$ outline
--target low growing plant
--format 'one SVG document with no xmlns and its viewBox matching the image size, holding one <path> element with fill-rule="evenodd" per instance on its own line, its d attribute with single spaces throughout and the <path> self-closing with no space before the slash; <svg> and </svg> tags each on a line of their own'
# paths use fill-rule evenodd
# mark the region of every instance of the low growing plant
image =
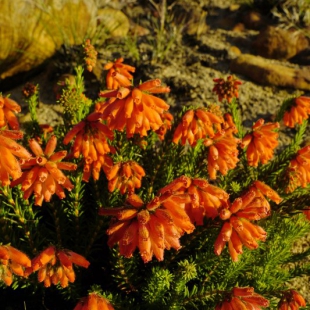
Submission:
<svg viewBox="0 0 310 310">
<path fill-rule="evenodd" d="M 76 68 L 75 83 L 67 83 L 58 102 L 64 107 L 63 124 L 53 128 L 47 124 L 41 124 L 36 112 L 39 87 L 28 85 L 23 91 L 31 113 L 31 122 L 22 132 L 15 113 L 20 111 L 19 105 L 8 97 L 0 96 L 0 151 L 1 212 L 0 277 L 4 295 L 10 286 L 15 289 L 35 292 L 37 297 L 53 296 L 54 302 L 48 309 L 219 309 L 223 310 L 256 309 L 298 309 L 306 306 L 305 299 L 290 284 L 290 280 L 310 273 L 309 250 L 299 253 L 292 252 L 293 243 L 309 233 L 310 179 L 310 145 L 304 145 L 310 110 L 310 98 L 303 96 L 290 98 L 284 102 L 274 122 L 257 119 L 250 130 L 243 127 L 238 101 L 238 89 L 243 84 L 233 76 L 215 79 L 214 91 L 220 101 L 204 107 L 189 106 L 176 113 L 168 113 L 169 105 L 159 95 L 169 93 L 170 88 L 157 79 L 140 82 L 134 80 L 135 68 L 126 64 L 122 58 L 106 64 L 106 87 L 95 102 L 84 96 L 82 64 Z M 97 53 L 87 40 L 84 45 L 86 69 L 93 70 Z M 292 129 L 294 136 L 289 145 L 279 150 L 279 137 L 284 126 Z"/>
</svg>

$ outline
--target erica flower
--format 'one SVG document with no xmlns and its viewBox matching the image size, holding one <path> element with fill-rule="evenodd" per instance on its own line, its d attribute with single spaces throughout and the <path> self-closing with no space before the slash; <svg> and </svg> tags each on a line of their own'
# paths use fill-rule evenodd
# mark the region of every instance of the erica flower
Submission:
<svg viewBox="0 0 310 310">
<path fill-rule="evenodd" d="M 251 221 L 262 219 L 270 215 L 270 205 L 265 196 L 273 200 L 274 202 L 279 203 L 281 200 L 277 193 L 264 183 L 259 181 L 255 181 L 248 191 L 240 197 L 234 200 L 234 201 L 229 208 L 222 208 L 219 213 L 221 219 L 225 221 L 220 232 L 220 233 L 215 242 L 214 248 L 215 254 L 220 255 L 227 242 L 230 255 L 233 261 L 238 261 L 238 255 L 243 252 L 242 247 L 245 246 L 251 250 L 256 249 L 258 245 L 257 241 L 266 241 L 267 233 L 259 226 L 252 223 Z"/>
<path fill-rule="evenodd" d="M 297 156 L 293 159 L 291 160 L 288 168 L 287 171 L 289 178 L 289 183 L 286 189 L 287 194 L 288 193 L 293 192 L 296 188 L 300 186 L 304 188 L 310 183 L 310 145 L 309 145 L 297 151 Z"/>
<path fill-rule="evenodd" d="M 216 310 L 258 310 L 269 306 L 269 301 L 262 296 L 254 292 L 254 288 L 250 287 L 234 287 L 231 292 L 227 296 L 223 302 L 216 306 Z"/>
<path fill-rule="evenodd" d="M 159 127 L 159 129 L 154 132 L 158 135 L 158 136 L 160 140 L 164 140 L 165 135 L 167 131 L 171 129 L 173 117 L 173 115 L 168 112 L 166 112 L 161 115 L 161 116 L 163 124 Z"/>
<path fill-rule="evenodd" d="M 74 187 L 68 178 L 63 174 L 62 170 L 74 170 L 78 167 L 76 164 L 60 161 L 67 155 L 67 151 L 62 151 L 54 152 L 57 144 L 57 140 L 56 136 L 52 136 L 47 143 L 44 152 L 38 142 L 34 139 L 29 139 L 29 145 L 35 156 L 22 161 L 21 166 L 24 171 L 20 178 L 12 182 L 11 187 L 21 183 L 21 187 L 24 192 L 24 199 L 28 199 L 32 193 L 34 193 L 35 199 L 35 205 L 41 206 L 43 201 L 50 201 L 52 195 L 55 194 L 62 200 L 65 196 L 63 188 L 70 190 Z"/>
<path fill-rule="evenodd" d="M 128 206 L 110 209 L 100 208 L 99 215 L 111 215 L 115 216 L 115 220 L 111 224 L 107 232 L 109 236 L 108 244 L 111 248 L 117 242 L 119 246 L 120 254 L 126 257 L 131 257 L 135 249 L 138 247 L 142 258 L 145 263 L 150 261 L 153 255 L 161 262 L 164 256 L 164 250 L 173 248 L 177 250 L 181 248 L 179 239 L 185 232 L 190 233 L 195 229 L 191 222 L 184 209 L 184 204 L 175 202 L 172 194 L 157 196 L 145 206 L 143 201 L 137 195 L 133 194 L 127 200 Z"/>
<path fill-rule="evenodd" d="M 93 45 L 91 44 L 89 39 L 87 39 L 83 45 L 85 57 L 84 58 L 86 65 L 87 70 L 90 72 L 92 71 L 96 64 L 97 58 L 97 54 L 98 54 Z"/>
<path fill-rule="evenodd" d="M 309 222 L 310 220 L 310 207 L 308 207 L 304 210 L 303 211 L 303 212 Z"/>
<path fill-rule="evenodd" d="M 1 153 L 0 160 L 0 182 L 2 186 L 6 186 L 11 183 L 10 176 L 14 180 L 18 179 L 22 174 L 22 172 L 19 161 L 15 158 L 18 157 L 23 160 L 25 160 L 31 157 L 31 154 L 23 147 L 13 140 L 21 139 L 23 137 L 23 133 L 19 131 L 5 130 L 0 130 L 0 155 Z"/>
<path fill-rule="evenodd" d="M 52 284 L 57 285 L 59 282 L 62 287 L 67 287 L 69 282 L 72 283 L 75 281 L 75 273 L 73 268 L 73 264 L 86 268 L 91 264 L 82 256 L 72 251 L 65 249 L 60 250 L 53 246 L 49 246 L 38 255 L 32 259 L 32 266 L 28 272 L 30 273 L 33 272 L 38 271 L 38 281 L 43 282 L 45 287 L 50 287 Z"/>
<path fill-rule="evenodd" d="M 169 193 L 173 193 L 171 199 L 178 203 L 185 203 L 185 210 L 192 222 L 202 226 L 204 217 L 210 218 L 214 218 L 219 215 L 219 209 L 227 207 L 229 196 L 225 191 L 218 187 L 210 184 L 205 179 L 193 178 L 189 178 L 185 176 L 181 176 L 159 191 L 162 194 Z"/>
<path fill-rule="evenodd" d="M 25 275 L 25 269 L 31 267 L 31 261 L 26 254 L 9 245 L 4 246 L 0 246 L 0 279 L 8 286 L 12 285 L 13 279 L 13 274 L 24 277 Z"/>
<path fill-rule="evenodd" d="M 169 92 L 171 88 L 161 86 L 161 81 L 158 79 L 154 79 L 143 83 L 136 87 L 122 87 L 117 90 L 106 92 L 101 92 L 99 96 L 110 98 L 110 99 L 103 103 L 96 106 L 96 111 L 102 113 L 102 117 L 108 121 L 108 127 L 112 130 L 117 129 L 115 130 L 123 131 L 126 126 L 127 138 L 131 138 L 134 134 L 138 134 L 141 136 L 147 136 L 147 131 L 151 129 L 156 132 L 163 124 L 164 114 L 169 108 L 169 105 L 163 100 L 150 94 L 151 93 L 155 94 Z"/>
<path fill-rule="evenodd" d="M 80 300 L 73 310 L 114 310 L 114 308 L 107 299 L 94 292 L 92 293 L 91 293 L 86 297 L 81 298 Z"/>
<path fill-rule="evenodd" d="M 130 74 L 135 72 L 135 68 L 129 65 L 123 64 L 124 58 L 120 58 L 115 61 L 116 62 L 111 62 L 107 63 L 104 67 L 105 70 L 109 70 L 106 77 L 106 85 L 107 89 L 118 89 L 119 87 L 126 86 L 130 86 L 131 84 L 130 80 L 134 79 L 133 78 L 132 74 Z"/>
<path fill-rule="evenodd" d="M 234 127 L 229 129 L 220 131 L 212 139 L 205 139 L 204 145 L 208 147 L 208 163 L 207 167 L 210 179 L 216 179 L 217 172 L 219 170 L 222 175 L 227 175 L 228 171 L 235 168 L 239 160 L 238 155 L 239 153 L 237 147 L 240 140 L 233 136 Z"/>
<path fill-rule="evenodd" d="M 284 292 L 282 297 L 278 305 L 278 310 L 298 310 L 300 306 L 301 307 L 305 307 L 306 306 L 306 302 L 304 298 L 297 292 L 294 290 L 290 289 L 290 290 Z"/>
<path fill-rule="evenodd" d="M 126 194 L 124 193 L 132 194 L 136 188 L 141 188 L 141 180 L 145 175 L 145 171 L 137 162 L 133 161 L 128 161 L 124 162 L 119 162 L 109 168 L 106 173 L 106 176 L 109 181 L 108 186 L 109 191 L 112 192 L 116 189 L 120 190 L 121 194 Z"/>
<path fill-rule="evenodd" d="M 217 78 L 212 80 L 216 83 L 212 91 L 216 93 L 218 95 L 218 99 L 221 103 L 225 98 L 230 104 L 233 98 L 238 98 L 239 96 L 238 89 L 242 82 L 238 80 L 234 77 L 232 76 L 228 76 L 226 81 L 222 78 Z"/>
<path fill-rule="evenodd" d="M 279 123 L 268 123 L 264 124 L 264 119 L 260 119 L 253 125 L 252 129 L 253 129 L 252 133 L 248 134 L 243 138 L 241 146 L 243 148 L 247 147 L 246 153 L 248 164 L 251 166 L 257 167 L 259 162 L 266 164 L 273 156 L 274 149 L 278 146 L 278 133 L 273 131 L 279 127 Z"/>
<path fill-rule="evenodd" d="M 15 114 L 21 112 L 21 108 L 19 104 L 15 101 L 7 97 L 2 97 L 0 94 L 0 128 L 8 125 L 11 129 L 15 130 L 19 130 L 19 123 L 17 118 Z"/>
<path fill-rule="evenodd" d="M 213 138 L 215 134 L 214 130 L 217 126 L 224 122 L 223 118 L 220 114 L 216 114 L 212 112 L 205 109 L 199 108 L 199 109 L 187 111 L 182 118 L 182 122 L 178 126 L 175 131 L 173 138 L 173 142 L 177 144 L 181 140 L 182 145 L 185 145 L 187 141 L 191 146 L 195 146 L 198 140 L 208 137 Z"/>
<path fill-rule="evenodd" d="M 105 125 L 101 123 L 101 113 L 93 112 L 80 122 L 73 127 L 66 135 L 64 139 L 64 144 L 67 145 L 70 141 L 74 140 L 72 151 L 73 157 L 78 158 L 82 153 L 84 160 L 84 169 L 83 180 L 87 182 L 92 173 L 94 180 L 98 180 L 100 171 L 106 164 L 107 158 L 106 154 L 115 150 L 109 145 L 109 140 L 113 140 L 113 132 Z"/>
<path fill-rule="evenodd" d="M 310 112 L 310 97 L 301 96 L 296 98 L 292 99 L 291 105 L 289 109 L 284 114 L 283 119 L 284 125 L 292 128 L 297 124 L 295 123 L 301 124 L 306 119 L 308 119 Z"/>
</svg>

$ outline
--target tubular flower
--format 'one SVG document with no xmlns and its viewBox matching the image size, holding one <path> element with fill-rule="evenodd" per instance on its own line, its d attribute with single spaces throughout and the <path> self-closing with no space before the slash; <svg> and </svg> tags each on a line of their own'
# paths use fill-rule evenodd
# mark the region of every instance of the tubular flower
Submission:
<svg viewBox="0 0 310 310">
<path fill-rule="evenodd" d="M 13 140 L 21 139 L 23 137 L 23 133 L 20 131 L 4 130 L 4 129 L 0 131 L 0 182 L 2 186 L 10 185 L 11 181 L 10 182 L 10 177 L 15 180 L 22 176 L 22 172 L 19 161 L 15 158 L 18 157 L 22 160 L 25 160 L 31 157 L 31 155 L 25 148 L 21 146 Z"/>
<path fill-rule="evenodd" d="M 81 298 L 80 300 L 73 310 L 114 310 L 114 307 L 110 304 L 109 300 L 104 297 L 101 296 L 94 292 L 92 293 L 91 293 L 86 297 Z"/>
<path fill-rule="evenodd" d="M 89 39 L 87 39 L 84 44 L 83 46 L 84 50 L 84 54 L 85 56 L 84 58 L 86 65 L 87 70 L 90 72 L 92 71 L 96 64 L 97 58 L 97 54 L 98 54 L 93 45 L 91 44 Z"/>
<path fill-rule="evenodd" d="M 310 206 L 308 207 L 307 208 L 303 210 L 303 212 L 309 222 L 310 220 Z"/>
<path fill-rule="evenodd" d="M 135 68 L 129 65 L 123 64 L 124 58 L 120 58 L 115 61 L 116 62 L 111 62 L 107 63 L 104 67 L 104 69 L 109 71 L 108 72 L 106 78 L 106 87 L 111 90 L 114 89 L 118 89 L 119 87 L 126 86 L 130 86 L 131 84 L 130 80 L 134 79 L 132 78 L 134 77 L 130 74 L 135 72 Z"/>
<path fill-rule="evenodd" d="M 169 105 L 163 100 L 148 93 L 155 93 L 153 94 L 170 92 L 170 88 L 161 86 L 161 81 L 158 79 L 154 79 L 143 83 L 136 87 L 122 87 L 117 90 L 106 92 L 101 92 L 99 96 L 111 98 L 102 104 L 97 104 L 96 111 L 102 113 L 102 117 L 108 121 L 108 127 L 112 130 L 117 129 L 115 130 L 123 131 L 126 126 L 127 138 L 131 138 L 135 134 L 140 134 L 140 137 L 147 136 L 147 131 L 151 129 L 154 131 L 158 130 L 163 124 L 164 112 L 169 109 Z"/>
<path fill-rule="evenodd" d="M 204 145 L 209 148 L 208 157 L 208 163 L 207 167 L 210 179 L 216 179 L 217 171 L 219 171 L 223 175 L 227 175 L 228 171 L 235 168 L 239 160 L 238 155 L 239 153 L 237 147 L 240 140 L 233 136 L 234 127 L 218 132 L 212 139 L 205 139 Z"/>
<path fill-rule="evenodd" d="M 184 209 L 184 204 L 180 203 L 175 203 L 173 195 L 169 193 L 161 196 L 157 196 L 144 207 L 144 203 L 139 196 L 133 194 L 129 196 L 127 201 L 128 205 L 120 208 L 108 209 L 100 208 L 99 215 L 113 215 L 116 219 L 111 224 L 107 232 L 109 236 L 108 244 L 111 248 L 117 242 L 119 246 L 120 254 L 128 258 L 132 257 L 133 253 L 137 246 L 139 248 L 141 257 L 145 264 L 151 260 L 153 255 L 161 262 L 164 257 L 164 250 L 173 248 L 177 250 L 181 248 L 179 238 L 185 233 L 190 233 L 195 229 Z"/>
<path fill-rule="evenodd" d="M 218 126 L 224 122 L 223 117 L 219 114 L 214 113 L 205 109 L 200 108 L 196 110 L 190 110 L 186 112 L 182 118 L 182 122 L 178 126 L 175 131 L 173 138 L 173 142 L 177 144 L 181 139 L 181 144 L 185 145 L 187 141 L 191 146 L 195 146 L 198 140 L 208 137 L 213 138 L 215 135 L 215 129 L 220 127 Z"/>
<path fill-rule="evenodd" d="M 258 310 L 269 306 L 269 301 L 262 296 L 254 292 L 254 288 L 250 287 L 234 287 L 229 295 L 228 295 L 223 302 L 216 306 L 215 310 Z"/>
<path fill-rule="evenodd" d="M 291 106 L 284 114 L 283 119 L 284 125 L 289 127 L 293 129 L 296 124 L 296 123 L 301 124 L 304 120 L 308 119 L 310 112 L 310 97 L 301 96 L 296 98 L 292 99 Z"/>
<path fill-rule="evenodd" d="M 9 245 L 4 246 L 0 246 L 0 279 L 8 286 L 12 285 L 13 279 L 13 274 L 24 277 L 26 276 L 25 269 L 31 267 L 31 261 L 26 254 Z"/>
<path fill-rule="evenodd" d="M 298 310 L 300 306 L 301 307 L 305 307 L 306 306 L 306 302 L 304 298 L 297 292 L 294 290 L 290 289 L 290 290 L 283 292 L 283 295 L 278 305 L 278 310 Z"/>
<path fill-rule="evenodd" d="M 65 188 L 70 191 L 74 186 L 67 177 L 63 174 L 62 170 L 67 170 L 71 171 L 76 169 L 78 165 L 67 162 L 61 162 L 62 159 L 66 157 L 67 153 L 66 151 L 62 151 L 54 152 L 57 144 L 57 140 L 56 136 L 52 136 L 47 143 L 44 152 L 38 142 L 34 139 L 29 139 L 29 145 L 35 156 L 21 162 L 21 167 L 23 170 L 21 177 L 12 182 L 11 187 L 21 183 L 21 188 L 24 192 L 24 199 L 28 199 L 32 193 L 34 193 L 35 199 L 35 205 L 41 206 L 43 201 L 50 201 L 52 195 L 55 194 L 62 200 L 65 196 L 63 188 Z"/>
<path fill-rule="evenodd" d="M 287 194 L 288 193 L 293 192 L 296 188 L 300 186 L 304 188 L 310 183 L 310 145 L 309 145 L 297 151 L 297 156 L 293 159 L 290 162 L 287 172 L 289 179 L 289 183 L 286 189 Z"/>
<path fill-rule="evenodd" d="M 109 191 L 112 192 L 116 189 L 119 189 L 121 194 L 126 194 L 124 193 L 132 194 L 136 188 L 141 188 L 141 180 L 145 175 L 145 171 L 137 162 L 133 161 L 127 161 L 125 162 L 120 162 L 113 165 L 107 171 L 106 176 L 109 182 L 108 187 Z"/>
<path fill-rule="evenodd" d="M 221 209 L 219 213 L 221 219 L 225 221 L 220 232 L 220 233 L 215 242 L 214 249 L 216 255 L 220 255 L 227 242 L 230 255 L 233 261 L 238 261 L 238 255 L 243 253 L 242 249 L 243 245 L 252 250 L 257 248 L 258 246 L 257 240 L 262 241 L 266 241 L 267 234 L 261 227 L 250 222 L 250 221 L 262 219 L 270 215 L 270 205 L 265 196 L 278 203 L 282 200 L 275 191 L 265 184 L 259 181 L 255 181 L 254 183 L 246 193 L 240 197 L 234 200 L 230 207 Z"/>
<path fill-rule="evenodd" d="M 3 127 L 8 125 L 11 129 L 15 130 L 19 130 L 19 123 L 17 118 L 15 114 L 21 112 L 21 108 L 19 104 L 15 101 L 7 97 L 2 97 L 0 94 L 0 127 Z"/>
<path fill-rule="evenodd" d="M 171 129 L 173 117 L 173 115 L 168 112 L 166 112 L 161 115 L 161 116 L 163 124 L 159 127 L 159 129 L 154 132 L 158 135 L 158 136 L 160 140 L 164 140 L 165 135 L 167 131 Z"/>
<path fill-rule="evenodd" d="M 264 119 L 260 119 L 253 125 L 252 129 L 253 129 L 252 133 L 248 134 L 243 138 L 241 146 L 243 148 L 247 147 L 246 153 L 248 164 L 251 166 L 257 167 L 259 162 L 266 164 L 273 156 L 274 149 L 278 146 L 278 133 L 273 131 L 279 127 L 279 123 L 268 123 L 264 124 Z"/>
<path fill-rule="evenodd" d="M 38 271 L 38 281 L 43 282 L 45 287 L 50 287 L 51 284 L 56 285 L 59 283 L 63 288 L 68 286 L 69 282 L 72 283 L 75 281 L 75 273 L 73 268 L 73 264 L 86 268 L 91 264 L 82 256 L 72 251 L 65 249 L 57 249 L 53 246 L 49 246 L 38 255 L 32 259 L 32 266 L 28 269 L 28 274 Z"/>
<path fill-rule="evenodd" d="M 84 158 L 83 180 L 88 182 L 91 173 L 95 181 L 99 179 L 100 168 L 103 168 L 108 160 L 106 154 L 115 150 L 109 145 L 108 141 L 114 139 L 113 133 L 107 126 L 101 123 L 101 113 L 93 112 L 80 122 L 73 127 L 66 135 L 64 139 L 64 144 L 67 145 L 70 141 L 74 140 L 72 148 L 73 157 L 78 158 L 82 154 Z"/>
<path fill-rule="evenodd" d="M 242 82 L 238 80 L 233 76 L 228 76 L 226 81 L 222 78 L 217 78 L 212 80 L 216 83 L 212 91 L 216 93 L 218 95 L 218 99 L 221 103 L 225 98 L 230 104 L 233 98 L 238 98 L 239 96 L 238 89 Z"/>
<path fill-rule="evenodd" d="M 162 194 L 173 193 L 171 199 L 176 203 L 185 203 L 185 210 L 190 218 L 192 223 L 196 223 L 198 225 L 203 225 L 203 218 L 205 217 L 214 219 L 215 217 L 219 215 L 219 209 L 228 207 L 229 195 L 225 191 L 220 188 L 210 184 L 206 180 L 197 178 L 192 179 L 185 176 L 181 176 L 159 191 Z"/>
</svg>

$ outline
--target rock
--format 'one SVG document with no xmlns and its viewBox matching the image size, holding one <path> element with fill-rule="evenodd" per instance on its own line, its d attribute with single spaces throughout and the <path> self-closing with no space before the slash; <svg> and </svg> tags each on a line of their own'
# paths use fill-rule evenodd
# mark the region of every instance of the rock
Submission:
<svg viewBox="0 0 310 310">
<path fill-rule="evenodd" d="M 268 27 L 261 31 L 256 39 L 253 44 L 253 47 L 258 55 L 268 58 L 283 60 L 289 59 L 308 47 L 309 45 L 309 41 L 304 34 L 298 31 L 281 29 L 272 26 L 268 26 Z"/>
<path fill-rule="evenodd" d="M 232 60 L 230 66 L 231 71 L 235 73 L 241 74 L 248 77 L 253 81 L 260 84 L 267 85 L 272 85 L 297 89 L 304 90 L 310 90 L 310 67 L 294 68 L 272 62 L 272 61 L 265 59 L 261 57 L 248 54 L 243 54 L 238 57 Z"/>
</svg>

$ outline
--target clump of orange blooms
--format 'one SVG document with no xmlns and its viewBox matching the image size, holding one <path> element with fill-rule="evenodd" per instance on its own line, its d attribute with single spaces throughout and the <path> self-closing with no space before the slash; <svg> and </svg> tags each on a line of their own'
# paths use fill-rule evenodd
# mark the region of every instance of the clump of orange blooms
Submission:
<svg viewBox="0 0 310 310">
<path fill-rule="evenodd" d="M 73 310 L 114 310 L 114 308 L 107 299 L 101 296 L 96 293 L 91 293 L 86 297 L 84 297 L 80 299 L 80 300 Z"/>
<path fill-rule="evenodd" d="M 8 97 L 2 97 L 0 94 L 0 128 L 6 126 L 7 126 L 14 130 L 19 130 L 20 128 L 18 120 L 15 114 L 21 112 L 21 107 L 17 102 L 13 100 Z"/>
<path fill-rule="evenodd" d="M 12 285 L 13 279 L 13 274 L 23 277 L 27 276 L 25 272 L 27 268 L 31 267 L 31 261 L 26 254 L 18 250 L 10 245 L 4 245 L 6 246 L 0 245 L 0 279 L 8 286 Z"/>
<path fill-rule="evenodd" d="M 112 192 L 116 189 L 119 189 L 121 194 L 125 194 L 126 193 L 131 194 L 137 189 L 141 187 L 141 179 L 145 176 L 145 172 L 143 168 L 136 162 L 131 160 L 124 162 L 119 162 L 115 164 L 110 166 L 106 171 L 106 176 L 109 182 L 108 187 L 109 191 Z"/>
<path fill-rule="evenodd" d="M 304 147 L 298 151 L 296 157 L 291 160 L 287 169 L 287 173 L 289 178 L 289 183 L 286 189 L 287 194 L 288 193 L 293 192 L 296 188 L 300 186 L 301 187 L 306 188 L 307 186 L 310 182 L 310 145 Z"/>
<path fill-rule="evenodd" d="M 251 166 L 257 167 L 259 162 L 262 164 L 266 164 L 273 156 L 274 150 L 278 145 L 278 133 L 273 130 L 280 128 L 279 127 L 279 123 L 267 123 L 265 124 L 263 119 L 259 119 L 252 127 L 252 132 L 248 134 L 243 138 L 241 146 L 246 149 L 246 153 L 248 164 Z"/>
<path fill-rule="evenodd" d="M 77 166 L 76 164 L 68 162 L 61 162 L 62 159 L 66 157 L 68 151 L 61 151 L 55 152 L 57 144 L 57 139 L 54 134 L 48 141 L 43 152 L 43 150 L 38 142 L 34 139 L 29 139 L 29 145 L 35 156 L 24 160 L 20 163 L 23 170 L 21 177 L 12 182 L 10 186 L 15 186 L 21 183 L 24 194 L 24 199 L 29 199 L 32 193 L 34 193 L 35 199 L 35 205 L 41 206 L 44 199 L 47 203 L 55 193 L 62 200 L 65 196 L 64 188 L 70 191 L 74 186 L 66 175 L 61 170 L 70 170 L 68 171 L 76 170 Z"/>
<path fill-rule="evenodd" d="M 291 105 L 288 110 L 284 112 L 283 121 L 284 125 L 290 127 L 290 128 L 294 128 L 296 124 L 301 124 L 304 120 L 308 119 L 310 112 L 310 98 L 305 96 L 300 96 L 291 100 Z"/>
<path fill-rule="evenodd" d="M 229 104 L 230 103 L 232 102 L 233 98 L 238 98 L 239 94 L 238 89 L 242 82 L 238 80 L 233 76 L 229 75 L 226 80 L 222 78 L 217 78 L 212 80 L 216 83 L 215 84 L 213 91 L 218 95 L 218 99 L 221 103 L 224 99 L 227 100 Z"/>
<path fill-rule="evenodd" d="M 94 47 L 91 43 L 89 39 L 86 39 L 83 46 L 84 48 L 84 52 L 85 56 L 84 58 L 86 65 L 87 70 L 90 72 L 92 71 L 96 64 L 97 58 L 97 54 L 98 54 Z"/>
<path fill-rule="evenodd" d="M 227 208 L 222 209 L 219 215 L 221 219 L 225 221 L 217 238 L 214 245 L 214 253 L 220 256 L 227 242 L 230 255 L 233 261 L 238 261 L 238 255 L 243 252 L 242 247 L 245 246 L 251 250 L 256 249 L 258 245 L 257 241 L 266 241 L 267 234 L 263 228 L 250 222 L 262 219 L 270 215 L 271 210 L 270 205 L 265 196 L 277 203 L 281 202 L 281 199 L 277 193 L 264 183 L 257 180 L 254 183 L 245 194 L 235 199 L 231 205 Z"/>
<path fill-rule="evenodd" d="M 283 295 L 278 305 L 277 309 L 280 310 L 297 310 L 301 307 L 305 307 L 306 305 L 305 299 L 296 291 L 291 289 L 284 292 L 283 291 Z"/>
<path fill-rule="evenodd" d="M 73 268 L 73 264 L 86 268 L 91 264 L 82 256 L 72 251 L 65 249 L 58 249 L 54 246 L 49 246 L 34 258 L 32 259 L 31 266 L 28 270 L 28 274 L 38 271 L 38 281 L 43 282 L 45 287 L 49 287 L 53 284 L 54 285 L 60 284 L 63 288 L 68 286 L 69 282 L 72 283 L 75 281 L 75 273 Z"/>
<path fill-rule="evenodd" d="M 226 299 L 221 303 L 216 306 L 215 310 L 252 310 L 250 309 L 258 310 L 269 306 L 269 301 L 262 296 L 254 292 L 254 287 L 234 287 L 231 292 Z"/>
</svg>

